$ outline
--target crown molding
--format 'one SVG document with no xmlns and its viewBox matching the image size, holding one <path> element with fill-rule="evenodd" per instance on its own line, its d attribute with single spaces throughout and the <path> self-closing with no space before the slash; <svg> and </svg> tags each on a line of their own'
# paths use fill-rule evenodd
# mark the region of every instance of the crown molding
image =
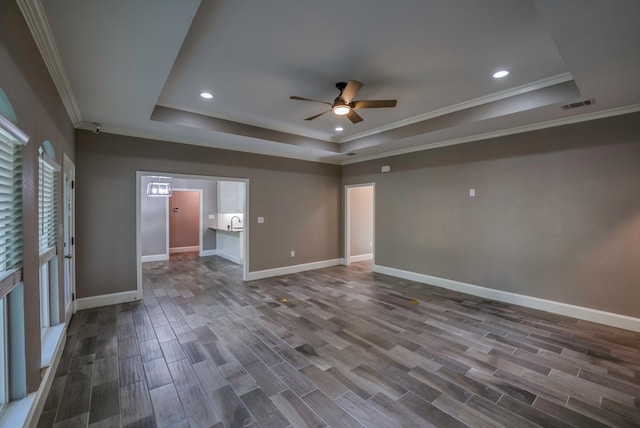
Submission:
<svg viewBox="0 0 640 428">
<path fill-rule="evenodd" d="M 280 132 L 291 134 L 307 138 L 321 140 L 328 143 L 338 143 L 331 138 L 328 138 L 326 132 L 304 130 L 304 129 L 296 127 L 292 127 L 280 124 L 274 124 L 263 121 L 237 117 L 233 115 L 218 112 L 214 115 L 210 112 L 203 108 L 196 108 L 177 103 L 163 101 L 157 103 L 155 107 L 163 107 L 196 114 L 213 118 L 225 120 L 237 123 L 243 125 L 258 127 Z"/>
<path fill-rule="evenodd" d="M 227 150 L 308 161 L 329 164 L 346 165 L 438 148 L 522 133 L 549 128 L 567 125 L 632 113 L 640 112 L 640 104 L 633 105 L 554 120 L 480 134 L 395 150 L 385 152 L 342 161 L 323 159 L 313 155 L 289 154 L 282 154 L 274 155 L 269 149 L 259 150 L 249 150 L 238 148 L 231 148 L 220 145 L 213 145 L 208 141 L 179 137 L 171 137 L 159 132 L 153 132 L 106 126 L 102 127 L 101 133 L 113 134 L 148 139 L 201 146 L 217 149 Z M 83 122 L 76 125 L 76 129 L 93 131 L 94 124 Z"/>
<path fill-rule="evenodd" d="M 578 123 L 632 113 L 640 112 L 640 103 L 627 106 L 590 113 L 578 116 L 574 116 L 501 130 L 443 141 L 391 151 L 373 155 L 364 156 L 357 159 L 341 161 L 341 165 L 353 164 L 383 158 L 422 151 L 443 147 L 511 135 Z"/>
<path fill-rule="evenodd" d="M 40 0 L 16 0 L 34 39 L 52 79 L 56 87 L 70 119 L 74 126 L 82 121 L 80 111 L 75 98 L 65 70 L 50 27 Z"/>
<path fill-rule="evenodd" d="M 388 131 L 437 117 L 508 98 L 574 80 L 572 74 L 568 72 L 534 82 L 512 88 L 481 97 L 466 101 L 430 112 L 399 121 L 367 131 L 349 136 L 335 141 L 340 144 Z"/>
<path fill-rule="evenodd" d="M 107 125 L 103 125 L 99 134 L 113 134 L 137 138 L 185 144 L 223 150 L 240 152 L 261 155 L 327 164 L 335 165 L 339 165 L 340 161 L 323 159 L 316 155 L 299 153 L 273 154 L 271 149 L 257 147 L 253 149 L 249 149 L 238 147 L 230 147 L 225 145 L 213 143 L 211 139 L 203 139 L 175 136 L 168 136 L 161 132 L 157 132 L 115 127 Z M 95 125 L 88 122 L 81 122 L 75 125 L 75 129 L 94 132 Z M 336 156 L 340 153 L 334 153 L 330 156 Z"/>
</svg>

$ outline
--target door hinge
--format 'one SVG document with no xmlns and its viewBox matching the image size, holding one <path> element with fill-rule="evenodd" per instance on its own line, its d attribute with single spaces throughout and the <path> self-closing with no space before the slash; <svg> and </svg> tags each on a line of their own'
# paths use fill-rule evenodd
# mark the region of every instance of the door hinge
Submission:
<svg viewBox="0 0 640 428">
<path fill-rule="evenodd" d="M 71 189 L 74 189 L 75 187 L 75 182 L 73 179 L 71 182 Z"/>
<path fill-rule="evenodd" d="M 71 245 L 75 245 L 74 237 L 71 237 Z"/>
<path fill-rule="evenodd" d="M 71 295 L 73 301 L 74 299 L 75 301 L 75 293 L 72 293 L 72 297 Z"/>
</svg>

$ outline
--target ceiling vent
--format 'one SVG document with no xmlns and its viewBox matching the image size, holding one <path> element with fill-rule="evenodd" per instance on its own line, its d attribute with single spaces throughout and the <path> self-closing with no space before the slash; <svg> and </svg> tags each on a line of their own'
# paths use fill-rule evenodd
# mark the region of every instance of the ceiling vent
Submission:
<svg viewBox="0 0 640 428">
<path fill-rule="evenodd" d="M 563 110 L 567 110 L 579 108 L 595 104 L 595 100 L 593 99 L 586 99 L 588 100 L 583 100 L 563 105 L 562 108 Z"/>
</svg>

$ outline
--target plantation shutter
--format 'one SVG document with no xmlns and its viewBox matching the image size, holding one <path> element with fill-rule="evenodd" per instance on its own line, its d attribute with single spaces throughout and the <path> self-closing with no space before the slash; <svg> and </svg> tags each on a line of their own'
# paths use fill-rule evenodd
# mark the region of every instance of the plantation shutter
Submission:
<svg viewBox="0 0 640 428">
<path fill-rule="evenodd" d="M 22 147 L 28 141 L 28 137 L 8 120 L 0 114 L 0 299 L 9 293 L 22 279 Z"/>
<path fill-rule="evenodd" d="M 39 244 L 40 256 L 48 252 L 54 250 L 57 242 L 57 175 L 60 168 L 53 158 L 52 160 L 41 148 L 39 160 L 39 189 L 38 193 L 39 199 Z"/>
</svg>

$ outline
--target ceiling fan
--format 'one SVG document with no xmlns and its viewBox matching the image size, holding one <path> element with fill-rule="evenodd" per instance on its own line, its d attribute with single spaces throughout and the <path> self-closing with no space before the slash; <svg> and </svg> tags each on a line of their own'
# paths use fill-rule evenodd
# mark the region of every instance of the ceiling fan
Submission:
<svg viewBox="0 0 640 428">
<path fill-rule="evenodd" d="M 307 118 L 305 120 L 312 120 L 330 111 L 337 115 L 346 115 L 354 124 L 364 120 L 355 110 L 369 108 L 377 108 L 396 107 L 397 100 L 352 100 L 363 85 L 363 83 L 353 80 L 347 82 L 340 82 L 336 83 L 336 88 L 341 92 L 335 99 L 333 103 L 321 101 L 295 96 L 291 96 L 289 99 L 316 102 L 329 105 L 331 109 Z"/>
</svg>

